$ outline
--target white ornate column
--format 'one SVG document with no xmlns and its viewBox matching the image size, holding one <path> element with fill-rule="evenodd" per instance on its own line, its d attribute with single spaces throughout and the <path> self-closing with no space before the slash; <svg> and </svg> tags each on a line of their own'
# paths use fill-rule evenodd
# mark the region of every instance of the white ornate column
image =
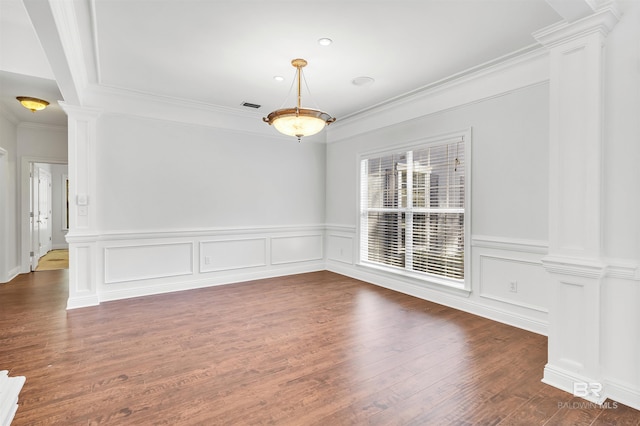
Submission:
<svg viewBox="0 0 640 426">
<path fill-rule="evenodd" d="M 67 309 L 89 306 L 100 304 L 97 292 L 97 241 L 98 237 L 97 222 L 96 173 L 97 120 L 100 113 L 98 110 L 60 103 L 68 116 L 68 135 L 69 141 L 68 152 L 69 200 L 69 231 L 66 237 L 69 244 L 69 296 Z"/>
<path fill-rule="evenodd" d="M 606 268 L 602 251 L 602 184 L 603 84 L 604 40 L 619 19 L 616 9 L 610 4 L 575 22 L 557 24 L 534 33 L 534 37 L 550 50 L 550 147 L 549 190 L 549 252 L 542 262 L 552 277 L 549 317 L 548 361 L 544 373 L 544 382 L 600 404 L 605 398 L 600 367 L 601 287 Z"/>
</svg>

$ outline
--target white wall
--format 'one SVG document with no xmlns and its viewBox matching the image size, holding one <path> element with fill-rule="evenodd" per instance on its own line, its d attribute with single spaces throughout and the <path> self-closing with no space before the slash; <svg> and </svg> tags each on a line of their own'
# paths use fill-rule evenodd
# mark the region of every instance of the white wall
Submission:
<svg viewBox="0 0 640 426">
<path fill-rule="evenodd" d="M 325 145 L 316 143 L 298 143 L 293 139 L 274 138 L 270 140 L 236 132 L 230 132 L 202 126 L 180 124 L 166 121 L 108 115 L 104 115 L 98 123 L 98 197 L 100 204 L 98 225 L 103 231 L 198 230 L 213 228 L 316 225 L 324 223 Z"/>
<path fill-rule="evenodd" d="M 47 126 L 30 123 L 21 123 L 18 127 L 18 158 L 23 157 L 60 160 L 67 160 L 67 131 L 66 127 Z"/>
<path fill-rule="evenodd" d="M 358 154 L 472 127 L 473 188 L 472 197 L 473 209 L 472 226 L 473 234 L 537 240 L 547 240 L 547 192 L 548 88 L 545 84 L 505 94 L 482 102 L 419 118 L 353 137 L 346 141 L 329 144 L 327 156 L 328 177 L 327 190 L 327 223 L 355 226 L 357 218 Z"/>
<path fill-rule="evenodd" d="M 0 246 L 0 282 L 10 281 L 18 272 L 18 243 L 19 239 L 17 217 L 17 133 L 17 126 L 10 120 L 0 114 L 0 146 L 5 152 L 0 156 L 1 166 L 0 184 L 3 198 L 0 207 Z"/>
</svg>

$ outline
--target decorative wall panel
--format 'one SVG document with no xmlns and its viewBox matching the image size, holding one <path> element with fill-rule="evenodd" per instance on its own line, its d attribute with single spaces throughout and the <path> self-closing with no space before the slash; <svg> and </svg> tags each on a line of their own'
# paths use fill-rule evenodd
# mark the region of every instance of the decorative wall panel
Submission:
<svg viewBox="0 0 640 426">
<path fill-rule="evenodd" d="M 264 266 L 267 265 L 267 238 L 259 238 L 257 239 L 223 240 L 219 241 L 204 241 L 200 243 L 200 272 L 208 272 Z"/>
<path fill-rule="evenodd" d="M 290 236 L 276 237 L 271 239 L 271 264 L 279 264 L 319 260 L 323 260 L 323 252 L 322 235 L 318 234 L 316 235 Z"/>
<path fill-rule="evenodd" d="M 183 275 L 189 275 L 193 273 L 193 242 L 185 243 L 167 243 L 152 245 L 144 245 L 109 247 L 105 248 L 105 284 L 114 283 Z"/>
</svg>

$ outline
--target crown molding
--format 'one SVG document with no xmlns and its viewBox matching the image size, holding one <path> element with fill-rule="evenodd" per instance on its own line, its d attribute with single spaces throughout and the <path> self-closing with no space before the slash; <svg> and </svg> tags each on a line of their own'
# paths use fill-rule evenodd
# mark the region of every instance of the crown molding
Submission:
<svg viewBox="0 0 640 426">
<path fill-rule="evenodd" d="M 16 126 L 20 129 L 30 129 L 45 130 L 52 131 L 67 132 L 67 126 L 56 125 L 40 123 L 32 122 L 21 122 Z"/>
<path fill-rule="evenodd" d="M 280 134 L 262 121 L 263 114 L 235 109 L 181 98 L 170 97 L 105 85 L 90 85 L 86 92 L 86 105 L 99 105 L 105 114 L 130 116 L 176 122 L 189 125 L 197 125 L 216 128 L 239 133 L 282 140 L 289 140 L 293 138 Z M 324 131 L 322 135 L 305 139 L 309 142 L 324 142 Z"/>
<path fill-rule="evenodd" d="M 356 135 L 376 130 L 430 114 L 470 104 L 502 95 L 512 91 L 549 82 L 548 50 L 536 44 L 467 70 L 437 82 L 344 118 L 333 124 L 327 131 L 328 143 L 336 143 Z"/>
<path fill-rule="evenodd" d="M 446 90 L 451 87 L 473 80 L 502 68 L 512 66 L 517 63 L 528 60 L 529 55 L 537 56 L 542 53 L 538 44 L 532 44 L 523 48 L 484 63 L 477 65 L 434 82 L 389 99 L 356 112 L 347 115 L 341 118 L 336 124 L 340 124 L 351 118 L 356 118 L 366 114 L 367 112 L 387 108 L 393 108 L 397 105 L 406 102 L 410 102 L 414 99 L 423 96 L 427 96 L 435 91 Z"/>
<path fill-rule="evenodd" d="M 128 102 L 142 110 L 151 104 L 156 105 L 161 105 L 184 109 L 202 110 L 211 113 L 230 115 L 240 117 L 249 117 L 256 118 L 261 120 L 262 114 L 252 111 L 246 111 L 188 99 L 168 96 L 116 86 L 103 84 L 91 84 L 87 91 L 89 95 L 88 100 L 93 101 L 92 104 L 96 104 L 100 103 L 105 105 L 105 109 L 109 110 L 112 105 L 117 108 L 123 106 L 118 103 L 124 98 Z"/>
</svg>

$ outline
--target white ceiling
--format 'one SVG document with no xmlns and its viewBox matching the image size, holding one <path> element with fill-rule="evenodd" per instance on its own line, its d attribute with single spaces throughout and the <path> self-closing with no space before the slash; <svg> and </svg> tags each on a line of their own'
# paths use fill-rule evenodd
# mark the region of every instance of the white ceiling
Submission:
<svg viewBox="0 0 640 426">
<path fill-rule="evenodd" d="M 293 98 L 287 98 L 295 72 L 290 60 L 300 56 L 310 62 L 304 71 L 310 92 L 302 94 L 302 105 L 325 110 L 339 120 L 478 66 L 535 46 L 532 32 L 562 20 L 546 0 L 348 0 L 319 2 L 310 0 L 282 1 L 255 0 L 76 0 L 79 38 L 82 42 L 88 85 L 178 99 L 256 114 L 240 105 L 244 101 L 262 105 L 258 112 L 264 115 L 281 106 L 292 106 Z M 21 108 L 14 97 L 20 95 L 42 97 L 52 102 L 62 98 L 50 67 L 25 8 L 20 0 L 0 0 L 0 107 L 9 112 L 19 121 L 40 121 L 48 124 L 65 122 L 64 113 L 57 107 L 33 114 Z M 352 84 L 353 79 L 362 75 L 376 79 L 372 85 L 361 87 Z M 324 36 L 334 40 L 330 46 L 320 46 L 317 41 Z M 276 75 L 285 77 L 284 83 L 273 81 Z"/>
</svg>

